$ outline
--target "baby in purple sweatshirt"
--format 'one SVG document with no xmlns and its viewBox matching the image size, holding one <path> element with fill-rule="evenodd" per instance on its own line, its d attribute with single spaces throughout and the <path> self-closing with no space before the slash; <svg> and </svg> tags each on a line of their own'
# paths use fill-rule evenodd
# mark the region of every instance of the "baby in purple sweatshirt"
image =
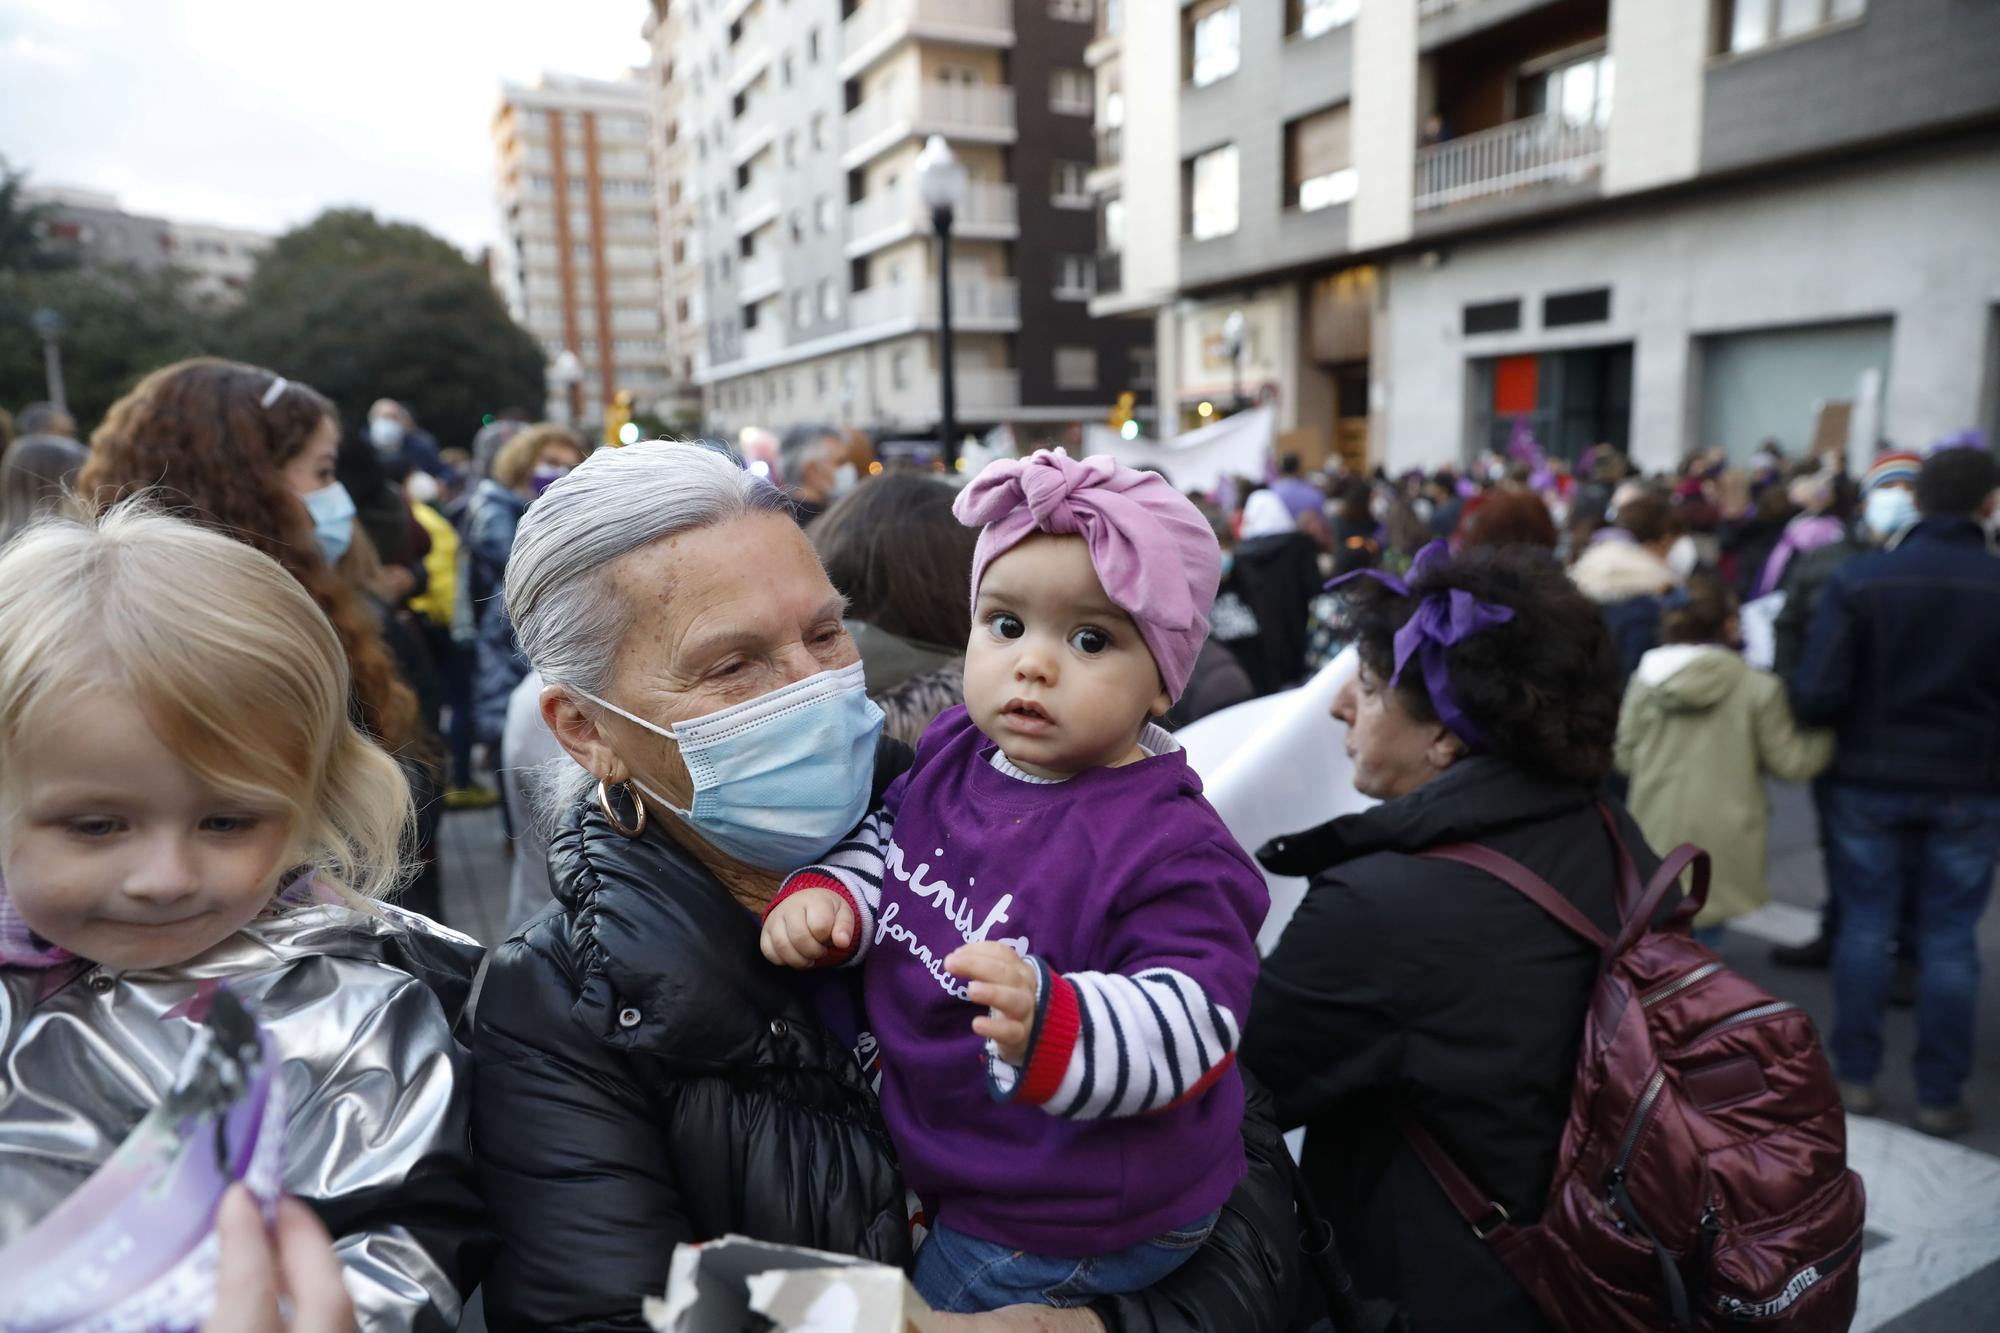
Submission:
<svg viewBox="0 0 2000 1333">
<path fill-rule="evenodd" d="M 1269 905 L 1263 877 L 1208 804 L 1176 741 L 1156 724 L 1183 688 L 1205 636 L 1221 560 L 1209 523 L 1162 478 L 1095 457 L 1079 462 L 1046 452 L 989 466 L 954 505 L 961 522 L 982 527 L 972 569 L 973 625 L 965 657 L 965 706 L 943 713 L 921 738 L 914 764 L 846 841 L 786 881 L 764 919 L 763 950 L 774 963 L 801 968 L 863 962 L 868 1018 L 884 1052 L 881 1102 L 907 1181 L 924 1204 L 931 1234 L 918 1253 L 914 1282 L 935 1309 L 968 1313 L 1021 1302 L 1066 1305 L 1152 1285 L 1200 1245 L 1244 1169 L 1240 1135 L 1243 1091 L 1234 1061 L 1257 967 L 1254 938 Z"/>
</svg>

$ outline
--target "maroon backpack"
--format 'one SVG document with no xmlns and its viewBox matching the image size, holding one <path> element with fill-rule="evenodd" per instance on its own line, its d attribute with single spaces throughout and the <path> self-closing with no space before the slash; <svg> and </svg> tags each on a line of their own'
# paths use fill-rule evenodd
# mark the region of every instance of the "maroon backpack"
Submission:
<svg viewBox="0 0 2000 1333">
<path fill-rule="evenodd" d="M 1515 861 L 1477 844 L 1457 844 L 1421 854 L 1477 868 L 1501 880 L 1603 951 L 1603 961 L 1584 1028 L 1572 1098 L 1547 1199 L 1536 1224 L 1517 1227 L 1420 1124 L 1405 1122 L 1406 1138 L 1466 1222 L 1524 1287 L 1546 1318 L 1565 1333 L 1742 1328 L 1823 1332 L 1846 1330 L 1855 1311 L 1865 1203 L 1862 1182 L 1846 1165 L 1844 1114 L 1827 1061 L 1807 1015 L 1736 975 L 1690 937 L 1689 925 L 1708 895 L 1709 855 L 1687 844 L 1673 852 L 1644 887 L 1609 807 L 1600 806 L 1619 862 L 1621 931 L 1613 941 L 1549 884 Z M 1693 891 L 1666 921 L 1652 925 L 1682 874 L 1693 868 Z"/>
</svg>

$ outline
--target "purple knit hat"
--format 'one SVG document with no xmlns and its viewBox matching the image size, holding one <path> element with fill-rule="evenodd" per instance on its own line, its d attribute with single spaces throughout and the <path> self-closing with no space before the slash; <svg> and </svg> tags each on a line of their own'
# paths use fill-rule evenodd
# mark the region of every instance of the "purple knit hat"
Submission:
<svg viewBox="0 0 2000 1333">
<path fill-rule="evenodd" d="M 972 566 L 971 593 L 975 602 L 983 575 L 993 560 L 1036 532 L 1083 536 L 1095 571 L 1111 601 L 1131 616 L 1155 661 L 1170 698 L 1179 699 L 1208 630 L 1208 614 L 1220 580 L 1220 552 L 1211 527 L 1195 506 L 1158 475 L 1129 468 L 1102 454 L 1076 462 L 1062 452 L 1044 450 L 1027 459 L 1003 459 L 988 465 L 954 502 L 954 515 L 965 525 L 982 527 Z"/>
</svg>

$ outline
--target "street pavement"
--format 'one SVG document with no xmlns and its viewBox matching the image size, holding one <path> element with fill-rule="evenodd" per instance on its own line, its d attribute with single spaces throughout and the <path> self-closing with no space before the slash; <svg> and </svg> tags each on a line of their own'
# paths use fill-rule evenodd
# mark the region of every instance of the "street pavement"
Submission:
<svg viewBox="0 0 2000 1333">
<path fill-rule="evenodd" d="M 1975 1129 L 1954 1143 L 1933 1139 L 1908 1127 L 1915 1105 L 1909 1067 L 1915 1036 L 1912 1010 L 1892 1010 L 1887 1029 L 1888 1055 L 1879 1087 L 1885 1105 L 1879 1117 L 1849 1118 L 1849 1160 L 1866 1181 L 1870 1209 L 1861 1298 L 1853 1333 L 1989 1333 L 2000 1328 L 2000 981 L 1989 975 L 1982 986 L 1977 1057 L 1967 1094 L 1983 1115 Z M 1826 1033 L 1832 1022 L 1832 990 L 1826 973 L 1780 970 L 1768 960 L 1771 944 L 1801 941 L 1815 931 L 1824 882 L 1811 803 L 1802 787 L 1772 786 L 1771 906 L 1731 929 L 1721 951 L 1729 965 L 1772 992 L 1803 1006 Z M 497 811 L 450 813 L 441 832 L 446 922 L 490 945 L 500 941 L 509 870 Z M 1980 953 L 1991 971 L 2000 958 L 2000 914 L 1989 911 L 1980 926 Z M 484 1327 L 476 1299 L 461 1327 L 481 1333 Z"/>
</svg>

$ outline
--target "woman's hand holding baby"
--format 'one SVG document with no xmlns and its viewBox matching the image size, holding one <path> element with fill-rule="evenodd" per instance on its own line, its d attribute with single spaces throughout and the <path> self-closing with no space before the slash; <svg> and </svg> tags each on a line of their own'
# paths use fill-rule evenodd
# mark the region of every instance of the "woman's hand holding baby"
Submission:
<svg viewBox="0 0 2000 1333">
<path fill-rule="evenodd" d="M 1036 968 L 1008 945 L 988 941 L 963 945 L 945 958 L 947 972 L 971 983 L 967 994 L 973 1003 L 989 1006 L 987 1014 L 972 1021 L 974 1033 L 994 1041 L 1003 1061 L 1018 1067 L 1025 1065 L 1034 1022 L 1038 980 Z"/>
<path fill-rule="evenodd" d="M 760 941 L 761 952 L 773 964 L 807 971 L 823 964 L 829 953 L 845 954 L 854 947 L 856 923 L 854 909 L 840 894 L 825 888 L 805 888 L 791 894 L 774 904 L 764 919 Z"/>
</svg>

